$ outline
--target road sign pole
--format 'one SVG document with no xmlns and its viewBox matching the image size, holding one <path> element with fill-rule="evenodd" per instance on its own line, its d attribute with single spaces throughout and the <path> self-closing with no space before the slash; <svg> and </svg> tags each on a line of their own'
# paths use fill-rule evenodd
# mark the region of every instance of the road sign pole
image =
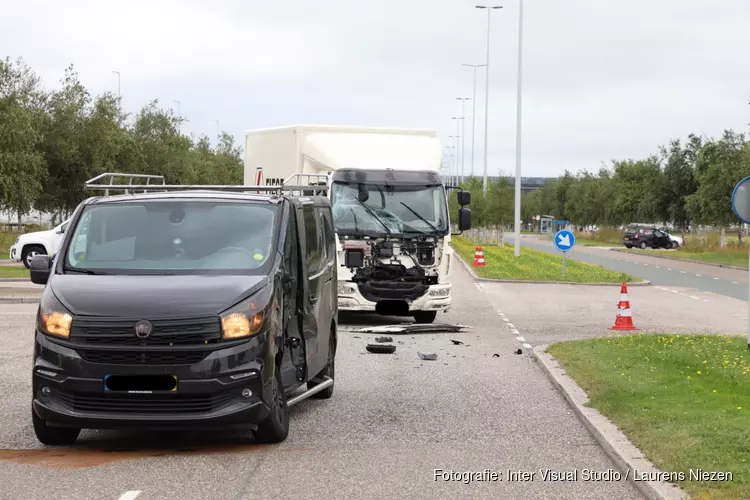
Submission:
<svg viewBox="0 0 750 500">
<path fill-rule="evenodd" d="M 739 181 L 735 187 L 731 195 L 731 203 L 732 209 L 741 222 L 746 224 L 750 224 L 750 175 Z M 748 273 L 749 282 L 748 291 L 748 321 L 747 342 L 749 350 L 750 348 L 750 240 L 748 240 L 748 260 L 749 264 Z"/>
<path fill-rule="evenodd" d="M 566 272 L 566 258 L 567 252 L 563 252 L 563 256 L 562 271 L 562 275 L 565 276 Z"/>
</svg>

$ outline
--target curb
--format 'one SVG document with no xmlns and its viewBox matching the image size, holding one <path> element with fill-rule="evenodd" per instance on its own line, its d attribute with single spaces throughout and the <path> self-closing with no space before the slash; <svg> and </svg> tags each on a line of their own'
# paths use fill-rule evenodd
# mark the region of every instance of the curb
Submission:
<svg viewBox="0 0 750 500">
<path fill-rule="evenodd" d="M 0 282 L 27 282 L 31 280 L 28 278 L 0 278 Z"/>
<path fill-rule="evenodd" d="M 552 281 L 530 280 L 520 280 L 498 279 L 478 277 L 474 271 L 454 250 L 454 255 L 475 280 L 484 282 L 507 283 L 532 284 L 557 284 L 574 285 L 597 286 L 621 286 L 623 283 L 595 282 L 589 282 L 583 283 L 564 281 Z M 645 280 L 638 282 L 627 282 L 627 287 L 632 287 L 647 286 L 651 285 L 651 281 Z"/>
<path fill-rule="evenodd" d="M 11 304 L 16 303 L 14 304 L 23 303 L 39 303 L 41 296 L 36 297 L 0 297 L 0 304 Z"/>
<path fill-rule="evenodd" d="M 627 476 L 627 480 L 649 500 L 673 500 L 689 498 L 685 492 L 676 484 L 660 481 L 634 480 L 633 473 L 637 470 L 641 473 L 646 473 L 652 477 L 662 472 L 643 456 L 642 452 L 635 447 L 613 423 L 596 410 L 585 406 L 589 400 L 586 394 L 565 372 L 553 357 L 545 352 L 548 344 L 535 347 L 532 351 L 534 359 L 538 361 L 553 384 L 575 412 L 579 419 L 623 474 Z"/>
<path fill-rule="evenodd" d="M 639 253 L 635 250 L 612 248 L 610 251 L 639 255 L 683 262 L 695 264 L 700 264 L 708 266 L 737 270 L 748 271 L 748 267 L 744 267 L 725 264 L 715 263 L 697 260 L 693 259 L 689 259 L 667 256 L 658 255 L 650 253 Z"/>
</svg>

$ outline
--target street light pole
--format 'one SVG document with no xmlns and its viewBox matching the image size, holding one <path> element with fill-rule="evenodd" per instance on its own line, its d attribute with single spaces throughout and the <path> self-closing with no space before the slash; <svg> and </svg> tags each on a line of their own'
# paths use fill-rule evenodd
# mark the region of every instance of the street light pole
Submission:
<svg viewBox="0 0 750 500">
<path fill-rule="evenodd" d="M 471 99 L 467 97 L 459 97 L 456 99 L 461 101 L 461 115 L 460 119 L 462 120 L 461 127 L 461 162 L 460 179 L 460 183 L 464 183 L 465 149 L 465 113 L 464 109 L 465 101 Z"/>
<path fill-rule="evenodd" d="M 456 147 L 455 145 L 457 140 L 457 136 L 450 135 L 451 143 L 450 150 L 451 148 L 451 163 L 449 172 L 449 176 L 451 185 L 454 185 L 453 176 L 454 171 L 455 167 L 456 155 Z"/>
<path fill-rule="evenodd" d="M 178 107 L 178 116 L 181 116 L 181 111 L 180 107 L 181 105 L 180 101 L 176 100 L 172 102 L 174 102 L 177 103 Z"/>
<path fill-rule="evenodd" d="M 514 222 L 515 230 L 514 253 L 516 257 L 520 257 L 521 244 L 520 246 L 521 216 L 521 172 L 522 116 L 522 51 L 523 29 L 523 0 L 519 0 L 518 36 L 517 77 L 517 113 L 516 136 L 516 170 L 515 193 L 515 207 Z"/>
<path fill-rule="evenodd" d="M 476 113 L 476 71 L 477 67 L 484 67 L 487 65 L 463 64 L 463 66 L 472 67 L 473 69 L 473 87 L 472 110 L 472 135 L 471 142 L 472 146 L 471 151 L 471 176 L 474 177 L 475 167 L 475 135 Z"/>
<path fill-rule="evenodd" d="M 500 9 L 503 7 L 498 5 L 490 6 L 479 5 L 475 8 L 482 9 L 487 9 L 488 14 L 487 21 L 487 34 L 486 67 L 486 80 L 485 103 L 484 151 L 483 185 L 483 193 L 486 194 L 487 188 L 487 167 L 488 145 L 488 125 L 489 93 L 489 67 L 490 45 L 490 16 L 492 9 Z"/>
<path fill-rule="evenodd" d="M 118 97 L 122 96 L 121 95 L 120 88 L 120 72 L 118 71 L 111 71 L 116 74 L 117 74 L 118 86 Z"/>
<path fill-rule="evenodd" d="M 456 146 L 455 169 L 455 175 L 456 179 L 453 183 L 458 184 L 458 179 L 460 159 L 460 155 L 462 155 L 462 149 L 460 146 L 460 140 L 462 137 L 460 131 L 460 123 L 463 118 L 459 116 L 451 118 L 456 121 Z"/>
</svg>

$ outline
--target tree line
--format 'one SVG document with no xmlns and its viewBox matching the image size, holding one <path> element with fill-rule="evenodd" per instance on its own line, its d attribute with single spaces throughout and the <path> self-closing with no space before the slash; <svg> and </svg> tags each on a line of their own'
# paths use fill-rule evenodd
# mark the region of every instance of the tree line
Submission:
<svg viewBox="0 0 750 500">
<path fill-rule="evenodd" d="M 41 80 L 21 59 L 13 60 L 7 58 L 0 61 L 0 208 L 22 216 L 34 209 L 61 215 L 71 213 L 79 203 L 92 194 L 84 189 L 85 181 L 105 172 L 118 172 L 163 175 L 167 184 L 240 184 L 244 181 L 240 147 L 235 144 L 233 136 L 225 132 L 220 134 L 215 147 L 207 136 L 193 137 L 179 132 L 184 118 L 159 107 L 158 99 L 151 101 L 132 116 L 123 111 L 120 98 L 110 93 L 93 96 L 80 81 L 73 65 L 66 68 L 58 89 L 49 91 L 43 88 Z"/>
<path fill-rule="evenodd" d="M 744 134 L 727 129 L 720 138 L 710 138 L 691 134 L 685 140 L 675 139 L 645 159 L 616 160 L 594 172 L 584 169 L 574 174 L 566 170 L 563 175 L 546 183 L 540 188 L 524 195 L 521 207 L 523 223 L 530 223 L 533 215 L 551 215 L 558 219 L 567 220 L 576 225 L 618 226 L 634 222 L 666 222 L 683 229 L 693 224 L 725 227 L 740 223 L 731 208 L 731 194 L 737 183 L 750 174 L 750 142 Z M 505 177 L 488 184 L 487 196 L 483 196 L 481 178 L 473 177 L 463 183 L 461 187 L 472 192 L 472 214 L 475 227 L 512 226 L 514 190 Z M 458 209 L 452 199 L 451 213 Z"/>
</svg>

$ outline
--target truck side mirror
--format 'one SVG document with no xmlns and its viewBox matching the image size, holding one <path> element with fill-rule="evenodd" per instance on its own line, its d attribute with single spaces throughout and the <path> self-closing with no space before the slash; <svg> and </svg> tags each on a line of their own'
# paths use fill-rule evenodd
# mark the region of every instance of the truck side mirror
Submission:
<svg viewBox="0 0 750 500">
<path fill-rule="evenodd" d="M 49 278 L 51 266 L 51 258 L 47 255 L 35 255 L 30 261 L 30 275 L 31 281 L 35 284 L 46 285 Z"/>
<path fill-rule="evenodd" d="M 459 205 L 464 206 L 469 205 L 471 200 L 471 193 L 467 191 L 458 191 L 457 194 L 457 200 Z"/>
<path fill-rule="evenodd" d="M 471 229 L 471 210 L 467 208 L 460 208 L 458 212 L 458 228 L 460 232 L 462 232 Z"/>
</svg>

